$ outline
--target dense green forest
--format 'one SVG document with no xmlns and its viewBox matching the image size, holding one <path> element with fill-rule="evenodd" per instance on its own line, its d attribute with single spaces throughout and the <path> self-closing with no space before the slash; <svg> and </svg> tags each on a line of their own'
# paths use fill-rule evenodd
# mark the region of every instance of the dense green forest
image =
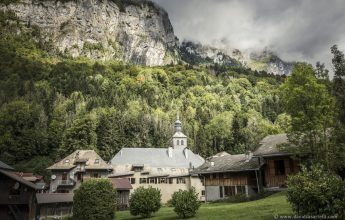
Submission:
<svg viewBox="0 0 345 220">
<path fill-rule="evenodd" d="M 254 150 L 265 135 L 289 132 L 296 125 L 294 119 L 300 117 L 300 111 L 295 114 L 291 102 L 295 102 L 294 97 L 300 97 L 300 93 L 296 94 L 289 87 L 299 87 L 309 80 L 316 85 L 312 107 L 318 99 L 317 92 L 331 93 L 332 84 L 327 78 L 327 73 L 322 65 L 318 65 L 316 69 L 301 67 L 293 77 L 300 77 L 301 83 L 295 85 L 293 78 L 282 87 L 286 77 L 270 75 L 264 72 L 258 72 L 238 66 L 193 66 L 183 64 L 160 67 L 146 67 L 115 61 L 99 62 L 82 57 L 72 58 L 56 51 L 50 43 L 41 41 L 39 29 L 20 22 L 12 12 L 0 13 L 0 160 L 23 170 L 47 175 L 45 167 L 78 149 L 95 149 L 104 159 L 109 160 L 123 147 L 169 147 L 173 131 L 173 124 L 178 113 L 182 121 L 184 132 L 188 137 L 189 148 L 200 155 L 207 157 L 221 151 L 232 153 L 242 153 L 248 150 Z M 339 109 L 330 104 L 326 111 Z M 298 104 L 308 103 L 308 96 Z M 325 114 L 321 112 L 306 121 Z M 327 126 L 322 121 L 314 126 Z M 343 98 L 340 90 L 338 100 Z M 283 108 L 284 104 L 288 114 L 284 113 Z M 306 74 L 297 75 L 305 70 Z M 327 95 L 325 103 L 330 99 Z"/>
<path fill-rule="evenodd" d="M 281 113 L 278 88 L 283 78 L 255 72 L 244 68 L 215 66 L 193 67 L 186 65 L 178 65 L 152 68 L 113 61 L 99 62 L 84 58 L 73 59 L 55 51 L 52 46 L 39 40 L 39 29 L 21 24 L 12 13 L 1 13 L 0 64 L 0 160 L 23 169 L 34 167 L 40 173 L 47 165 L 77 149 L 96 149 L 102 157 L 108 160 L 123 147 L 168 147 L 173 131 L 173 124 L 178 113 L 180 114 L 184 131 L 189 137 L 189 148 L 203 156 L 209 156 L 220 151 L 238 153 L 255 148 L 259 140 L 268 134 L 283 132 L 286 126 L 287 115 Z"/>
</svg>

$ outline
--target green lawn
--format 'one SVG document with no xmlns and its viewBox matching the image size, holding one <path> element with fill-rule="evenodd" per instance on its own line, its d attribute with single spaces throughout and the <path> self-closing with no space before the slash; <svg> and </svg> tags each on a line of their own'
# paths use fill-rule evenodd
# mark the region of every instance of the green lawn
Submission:
<svg viewBox="0 0 345 220">
<path fill-rule="evenodd" d="M 260 219 L 273 219 L 273 216 L 277 214 L 284 215 L 291 215 L 292 213 L 291 208 L 286 199 L 285 193 L 281 192 L 270 196 L 260 200 L 253 201 L 242 203 L 223 203 L 203 204 L 200 208 L 195 218 L 190 218 L 193 219 L 217 220 L 232 219 L 236 220 L 239 219 L 251 219 L 255 220 Z M 150 219 L 160 219 L 164 220 L 175 219 L 179 219 L 171 207 L 162 207 L 160 211 L 154 214 Z M 130 215 L 129 211 L 122 211 L 116 213 L 116 219 L 126 220 L 133 219 L 138 219 Z"/>
</svg>

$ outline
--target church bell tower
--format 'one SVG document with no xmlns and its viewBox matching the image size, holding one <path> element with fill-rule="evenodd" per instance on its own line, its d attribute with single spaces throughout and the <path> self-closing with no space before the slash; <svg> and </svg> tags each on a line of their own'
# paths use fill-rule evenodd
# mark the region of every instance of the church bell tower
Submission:
<svg viewBox="0 0 345 220">
<path fill-rule="evenodd" d="M 180 120 L 179 119 L 179 115 L 177 115 L 177 119 L 174 124 L 175 132 L 172 139 L 173 143 L 172 144 L 173 148 L 176 149 L 180 148 L 183 149 L 187 147 L 187 137 L 182 131 L 182 124 Z"/>
</svg>

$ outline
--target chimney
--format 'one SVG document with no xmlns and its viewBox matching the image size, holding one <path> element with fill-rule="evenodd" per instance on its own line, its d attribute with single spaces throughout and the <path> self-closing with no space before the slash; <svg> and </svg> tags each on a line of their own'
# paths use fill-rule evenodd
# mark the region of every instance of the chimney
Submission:
<svg viewBox="0 0 345 220">
<path fill-rule="evenodd" d="M 173 156 L 173 148 L 172 147 L 168 147 L 168 154 L 169 158 L 172 158 Z"/>
<path fill-rule="evenodd" d="M 248 162 L 252 159 L 253 153 L 251 151 L 247 151 L 245 155 L 246 162 Z"/>
</svg>

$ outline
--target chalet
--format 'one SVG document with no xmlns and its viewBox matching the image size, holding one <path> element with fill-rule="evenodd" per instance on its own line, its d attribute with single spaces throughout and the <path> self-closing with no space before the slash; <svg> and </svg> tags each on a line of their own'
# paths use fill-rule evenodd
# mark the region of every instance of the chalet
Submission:
<svg viewBox="0 0 345 220">
<path fill-rule="evenodd" d="M 164 203 L 171 199 L 172 194 L 180 189 L 188 189 L 193 186 L 199 194 L 202 201 L 203 199 L 204 189 L 203 184 L 199 177 L 190 173 L 190 171 L 204 163 L 204 159 L 187 148 L 187 136 L 182 131 L 182 124 L 178 118 L 175 124 L 175 132 L 172 138 L 171 146 L 164 148 L 123 148 L 115 155 L 111 161 L 113 168 L 113 174 L 109 175 L 110 178 L 128 178 L 134 190 L 135 189 L 143 185 L 144 187 L 151 186 L 160 189 L 162 194 L 162 202 Z"/>
<path fill-rule="evenodd" d="M 294 160 L 291 154 L 283 151 L 279 149 L 279 145 L 288 143 L 288 139 L 286 134 L 279 134 L 277 135 L 270 135 L 266 137 L 261 141 L 258 149 L 254 153 L 254 157 L 258 158 L 260 166 L 260 171 L 262 179 L 262 185 L 269 190 L 278 190 L 286 187 L 287 183 L 287 177 L 288 175 L 297 173 L 300 169 L 298 161 Z"/>
<path fill-rule="evenodd" d="M 28 220 L 35 219 L 36 215 L 36 204 L 35 199 L 36 189 L 36 185 L 26 180 L 19 176 L 15 173 L 13 168 L 0 161 L 0 219 L 3 220 L 13 219 L 18 220 Z"/>
<path fill-rule="evenodd" d="M 112 166 L 107 163 L 93 150 L 77 150 L 71 154 L 48 168 L 52 173 L 50 185 L 50 193 L 73 193 L 73 189 L 74 190 L 79 187 L 83 180 L 91 178 L 106 178 L 112 171 Z"/>
<path fill-rule="evenodd" d="M 279 134 L 277 135 L 270 135 L 266 137 L 260 142 L 259 146 L 254 153 L 248 152 L 245 154 L 231 155 L 225 152 L 220 153 L 208 159 L 204 164 L 193 171 L 193 173 L 197 174 L 202 178 L 204 178 L 205 188 L 205 200 L 208 201 L 218 200 L 235 195 L 239 193 L 245 194 L 248 196 L 266 190 L 280 190 L 286 188 L 287 176 L 293 174 L 299 171 L 298 162 L 293 159 L 291 154 L 280 150 L 279 145 L 289 143 L 286 134 Z"/>
<path fill-rule="evenodd" d="M 205 200 L 208 201 L 220 200 L 240 193 L 242 194 L 251 195 L 257 193 L 259 190 L 259 173 L 260 167 L 257 158 L 252 158 L 252 153 L 233 155 L 223 152 L 208 159 L 204 164 L 193 171 L 193 173 L 199 174 L 204 179 L 205 191 Z"/>
</svg>

